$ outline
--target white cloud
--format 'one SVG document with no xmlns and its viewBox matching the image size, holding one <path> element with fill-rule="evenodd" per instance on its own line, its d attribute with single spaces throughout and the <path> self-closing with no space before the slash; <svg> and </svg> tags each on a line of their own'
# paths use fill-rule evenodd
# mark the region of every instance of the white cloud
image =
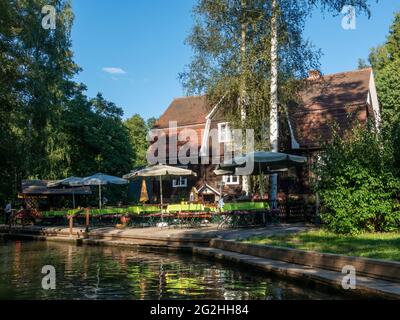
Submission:
<svg viewBox="0 0 400 320">
<path fill-rule="evenodd" d="M 103 67 L 102 69 L 103 71 L 108 73 L 111 74 L 126 74 L 127 72 L 122 69 L 123 68 L 113 67 Z"/>
</svg>

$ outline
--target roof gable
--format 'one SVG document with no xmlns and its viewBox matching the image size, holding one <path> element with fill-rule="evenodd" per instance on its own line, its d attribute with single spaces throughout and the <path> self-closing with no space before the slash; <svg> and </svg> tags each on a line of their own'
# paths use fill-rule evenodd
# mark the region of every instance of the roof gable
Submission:
<svg viewBox="0 0 400 320">
<path fill-rule="evenodd" d="M 365 122 L 368 116 L 367 107 L 372 69 L 368 68 L 350 72 L 346 72 L 329 75 L 324 76 L 317 80 L 311 81 L 308 86 L 299 93 L 299 103 L 289 107 L 289 117 L 294 133 L 294 137 L 301 147 L 305 148 L 312 147 L 318 147 L 320 140 L 326 141 L 330 139 L 332 131 L 331 127 L 334 123 L 338 124 L 341 130 L 351 129 L 357 121 L 361 122 Z"/>
<path fill-rule="evenodd" d="M 371 87 L 373 73 L 371 68 L 326 75 L 316 80 L 309 81 L 307 86 L 299 94 L 299 103 L 288 107 L 288 117 L 290 121 L 290 125 L 295 144 L 302 148 L 319 147 L 321 140 L 326 141 L 331 137 L 331 125 L 336 122 L 342 130 L 351 129 L 357 121 L 365 122 L 367 118 L 376 116 L 367 112 L 367 103 Z M 205 125 L 207 120 L 207 116 L 211 114 L 214 121 L 222 121 L 221 112 L 214 110 L 218 104 L 212 109 L 205 96 L 195 96 L 174 99 L 168 108 L 157 122 L 155 128 L 169 128 L 169 121 L 176 121 L 178 127 L 186 126 Z"/>
<path fill-rule="evenodd" d="M 200 124 L 205 124 L 207 115 L 210 111 L 210 107 L 205 96 L 196 96 L 192 97 L 188 97 L 178 98 L 174 99 L 170 105 L 160 118 L 156 123 L 155 128 L 169 128 L 169 121 L 176 121 L 178 126 L 184 126 Z"/>
<path fill-rule="evenodd" d="M 372 69 L 369 68 L 348 72 L 339 73 L 323 76 L 320 80 L 310 81 L 310 85 L 299 93 L 301 100 L 301 107 L 299 111 L 308 111 L 337 107 L 345 106 L 343 105 L 364 103 L 367 101 L 370 79 Z"/>
</svg>

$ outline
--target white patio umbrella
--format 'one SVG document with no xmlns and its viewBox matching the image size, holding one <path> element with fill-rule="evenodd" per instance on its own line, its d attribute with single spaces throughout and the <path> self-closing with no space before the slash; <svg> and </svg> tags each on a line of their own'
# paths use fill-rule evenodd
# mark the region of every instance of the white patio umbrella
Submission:
<svg viewBox="0 0 400 320">
<path fill-rule="evenodd" d="M 99 188 L 99 206 L 100 210 L 102 208 L 101 191 L 101 186 L 110 184 L 123 185 L 128 183 L 127 179 L 123 179 L 118 177 L 108 175 L 101 173 L 97 173 L 97 174 L 87 177 L 83 178 L 81 182 L 81 185 L 88 186 L 98 186 Z"/>
<path fill-rule="evenodd" d="M 72 176 L 65 179 L 60 180 L 46 184 L 48 185 L 46 186 L 51 188 L 63 185 L 64 186 L 82 186 L 83 184 L 82 185 L 83 178 L 77 177 Z M 73 209 L 75 209 L 75 194 L 74 189 L 72 189 L 73 205 Z"/>
<path fill-rule="evenodd" d="M 182 168 L 165 165 L 155 165 L 136 171 L 132 172 L 123 176 L 123 178 L 127 179 L 131 179 L 137 177 L 159 177 L 160 191 L 161 218 L 163 222 L 163 200 L 162 181 L 162 177 L 169 176 L 177 177 L 182 176 L 196 176 L 196 173 L 191 170 L 186 169 Z"/>
</svg>

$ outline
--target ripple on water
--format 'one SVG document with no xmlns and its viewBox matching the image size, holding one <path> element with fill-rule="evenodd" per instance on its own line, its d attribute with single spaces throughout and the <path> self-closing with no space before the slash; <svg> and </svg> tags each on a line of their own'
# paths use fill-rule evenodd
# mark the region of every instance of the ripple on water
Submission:
<svg viewBox="0 0 400 320">
<path fill-rule="evenodd" d="M 0 299 L 228 299 L 330 299 L 341 298 L 330 293 L 324 293 L 277 279 L 267 277 L 263 274 L 226 264 L 222 265 L 202 258 L 185 255 L 158 253 L 144 253 L 122 248 L 80 247 L 64 243 L 7 241 L 0 243 Z M 45 265 L 53 265 L 56 269 L 56 290 L 42 290 L 41 285 L 42 277 L 41 268 Z"/>
</svg>

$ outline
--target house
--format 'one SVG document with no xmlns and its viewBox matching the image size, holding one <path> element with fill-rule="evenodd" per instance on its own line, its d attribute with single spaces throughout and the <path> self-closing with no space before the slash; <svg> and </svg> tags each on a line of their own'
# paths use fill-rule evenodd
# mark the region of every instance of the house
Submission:
<svg viewBox="0 0 400 320">
<path fill-rule="evenodd" d="M 288 137 L 280 142 L 280 151 L 290 153 L 304 155 L 309 159 L 307 167 L 290 172 L 280 177 L 280 186 L 286 192 L 293 192 L 306 194 L 310 192 L 310 171 L 313 160 L 325 141 L 329 141 L 332 134 L 332 124 L 336 122 L 342 132 L 352 128 L 358 123 L 364 123 L 370 118 L 378 127 L 380 122 L 380 111 L 372 69 L 368 68 L 349 72 L 345 72 L 322 76 L 316 71 L 311 72 L 306 85 L 299 95 L 299 101 L 290 105 L 286 111 L 287 127 L 285 132 L 281 132 L 281 137 Z M 208 153 L 208 162 L 203 163 L 202 159 L 207 156 L 207 151 L 223 150 L 223 146 L 231 142 L 230 127 L 218 105 L 210 105 L 205 96 L 175 98 L 155 125 L 153 147 L 164 135 L 165 155 L 159 157 L 158 162 L 186 167 L 197 172 L 197 178 L 189 178 L 183 177 L 163 182 L 164 196 L 174 201 L 181 199 L 189 199 L 191 193 L 196 192 L 202 200 L 212 202 L 218 200 L 221 195 L 240 195 L 242 191 L 241 184 L 241 178 L 236 176 L 216 176 L 213 172 L 216 167 Z M 199 160 L 189 163 L 177 157 L 178 153 Z M 216 133 L 211 141 L 211 132 Z M 291 181 L 288 186 L 286 180 Z M 215 137 L 218 141 L 216 146 Z"/>
</svg>

